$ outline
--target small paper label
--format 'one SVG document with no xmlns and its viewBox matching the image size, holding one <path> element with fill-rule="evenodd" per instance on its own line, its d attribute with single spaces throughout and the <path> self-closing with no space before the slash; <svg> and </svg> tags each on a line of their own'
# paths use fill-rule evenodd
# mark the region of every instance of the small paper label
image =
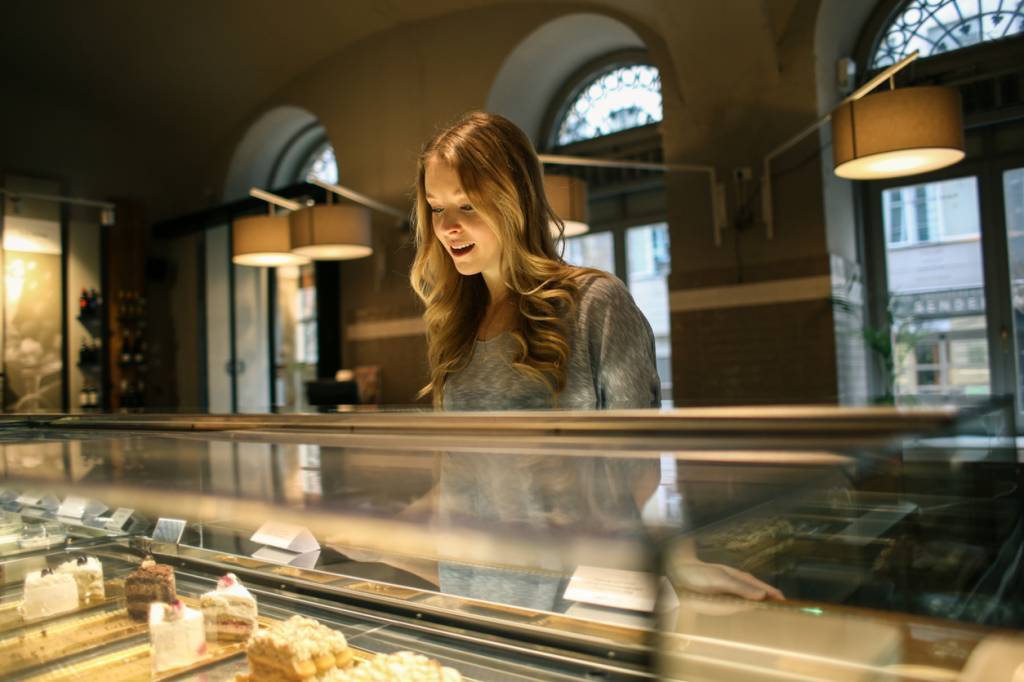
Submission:
<svg viewBox="0 0 1024 682">
<path fill-rule="evenodd" d="M 657 580 L 652 574 L 640 572 L 584 566 L 579 566 L 571 578 L 564 595 L 565 600 L 589 603 L 607 607 L 649 612 L 654 610 L 657 593 Z"/>
<path fill-rule="evenodd" d="M 154 529 L 152 538 L 154 542 L 159 542 L 175 544 L 179 544 L 186 526 L 186 521 L 178 519 L 160 518 L 157 523 Z"/>
<path fill-rule="evenodd" d="M 104 528 L 109 531 L 116 532 L 124 530 L 127 523 L 135 511 L 130 508 L 118 508 L 105 523 Z"/>
<path fill-rule="evenodd" d="M 68 496 L 60 506 L 57 512 L 57 516 L 75 519 L 80 519 L 84 516 L 88 502 L 85 498 L 74 496 Z"/>
<path fill-rule="evenodd" d="M 296 566 L 304 568 L 313 568 L 318 560 L 320 554 L 320 550 L 302 553 L 297 553 L 286 550 L 278 549 L 271 547 L 263 547 L 250 555 L 254 558 L 271 563 Z"/>
<path fill-rule="evenodd" d="M 299 553 L 305 553 L 320 550 L 320 545 L 310 531 L 304 527 L 272 521 L 267 521 L 249 539 L 258 544 Z"/>
<path fill-rule="evenodd" d="M 27 491 L 16 497 L 16 502 L 23 505 L 33 507 L 38 506 L 42 498 L 41 494 L 33 491 Z"/>
</svg>

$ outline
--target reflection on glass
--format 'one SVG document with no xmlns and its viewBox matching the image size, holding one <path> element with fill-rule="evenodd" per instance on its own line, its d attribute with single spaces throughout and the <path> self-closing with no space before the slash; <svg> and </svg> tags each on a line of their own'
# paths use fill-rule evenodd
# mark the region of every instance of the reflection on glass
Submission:
<svg viewBox="0 0 1024 682">
<path fill-rule="evenodd" d="M 304 387 L 306 382 L 315 378 L 317 358 L 317 339 L 316 295 L 313 265 L 276 268 L 276 291 L 275 346 L 277 357 L 275 369 L 276 385 L 276 409 L 286 411 L 302 411 L 308 409 Z"/>
<path fill-rule="evenodd" d="M 890 379 L 897 403 L 987 395 L 990 390 L 977 180 L 975 176 L 887 189 L 882 194 L 891 323 L 891 346 L 876 344 L 875 351 L 885 355 L 883 364 L 891 364 L 893 375 Z"/>
</svg>

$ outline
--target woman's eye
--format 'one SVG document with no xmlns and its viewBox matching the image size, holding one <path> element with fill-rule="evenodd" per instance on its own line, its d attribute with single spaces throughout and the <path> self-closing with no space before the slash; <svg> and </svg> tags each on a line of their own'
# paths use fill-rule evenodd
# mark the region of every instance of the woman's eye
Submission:
<svg viewBox="0 0 1024 682">
<path fill-rule="evenodd" d="M 439 214 L 443 212 L 443 208 L 437 207 L 430 207 L 430 211 L 434 214 Z"/>
<path fill-rule="evenodd" d="M 470 205 L 464 205 L 460 207 L 462 211 L 466 212 L 470 212 L 474 210 L 472 206 Z"/>
</svg>

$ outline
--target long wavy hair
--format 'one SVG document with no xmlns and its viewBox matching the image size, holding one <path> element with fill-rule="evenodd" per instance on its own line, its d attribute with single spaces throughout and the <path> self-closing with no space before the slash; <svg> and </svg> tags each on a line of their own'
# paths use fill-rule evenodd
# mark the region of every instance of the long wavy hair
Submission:
<svg viewBox="0 0 1024 682">
<path fill-rule="evenodd" d="M 425 187 L 425 168 L 432 158 L 449 164 L 458 176 L 463 192 L 496 235 L 500 250 L 500 272 L 515 305 L 516 321 L 511 333 L 517 345 L 512 367 L 549 388 L 555 401 L 565 384 L 570 347 L 568 320 L 578 302 L 581 282 L 586 278 L 601 275 L 600 271 L 570 266 L 559 256 L 548 224 L 553 221 L 563 231 L 562 221 L 553 212 L 544 193 L 541 164 L 527 135 L 509 120 L 497 114 L 471 112 L 427 142 L 419 158 L 414 216 L 416 253 L 410 276 L 412 287 L 425 305 L 430 382 L 420 391 L 420 398 L 431 393 L 435 407 L 440 407 L 447 376 L 462 369 L 469 360 L 490 296 L 482 275 L 464 276 L 457 271 L 452 259 L 435 235 Z"/>
</svg>

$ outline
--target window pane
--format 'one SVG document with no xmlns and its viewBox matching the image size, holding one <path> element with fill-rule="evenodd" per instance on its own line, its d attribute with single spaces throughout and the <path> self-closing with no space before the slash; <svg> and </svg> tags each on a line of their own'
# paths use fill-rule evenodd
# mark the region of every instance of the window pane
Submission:
<svg viewBox="0 0 1024 682">
<path fill-rule="evenodd" d="M 1005 211 L 1009 257 L 1010 282 L 1017 357 L 1017 375 L 1018 395 L 1024 396 L 1024 168 L 1018 168 L 1004 172 L 1003 178 L 1004 204 Z"/>
<path fill-rule="evenodd" d="M 662 101 L 659 70 L 652 65 L 631 65 L 615 67 L 598 75 L 581 86 L 574 98 L 567 107 L 557 127 L 556 145 L 564 145 L 662 121 Z"/>
<path fill-rule="evenodd" d="M 670 270 L 669 241 L 668 227 L 665 223 L 630 228 L 626 234 L 627 262 L 627 284 L 638 306 L 650 323 L 654 334 L 657 369 L 661 383 L 663 405 L 672 406 L 671 344 L 668 281 Z"/>
<path fill-rule="evenodd" d="M 977 182 L 975 176 L 945 181 L 904 186 L 886 190 L 883 199 L 883 219 L 888 237 L 887 264 L 889 287 L 889 309 L 892 315 L 892 353 L 894 394 L 898 402 L 912 402 L 917 395 L 952 397 L 990 393 L 990 386 Z M 896 243 L 893 237 L 901 228 L 893 224 L 893 205 L 903 206 L 904 215 L 899 217 L 910 225 L 907 241 Z"/>
<path fill-rule="evenodd" d="M 895 14 L 879 41 L 872 62 L 872 69 L 883 68 L 895 63 L 917 49 L 923 57 L 951 51 L 986 41 L 997 40 L 1024 32 L 1024 7 L 1018 2 L 1013 3 L 996 0 L 912 0 L 905 3 Z"/>
<path fill-rule="evenodd" d="M 602 232 L 583 235 L 565 240 L 565 250 L 564 257 L 567 262 L 576 266 L 596 268 L 613 274 L 615 270 L 614 244 L 612 232 Z"/>
</svg>

